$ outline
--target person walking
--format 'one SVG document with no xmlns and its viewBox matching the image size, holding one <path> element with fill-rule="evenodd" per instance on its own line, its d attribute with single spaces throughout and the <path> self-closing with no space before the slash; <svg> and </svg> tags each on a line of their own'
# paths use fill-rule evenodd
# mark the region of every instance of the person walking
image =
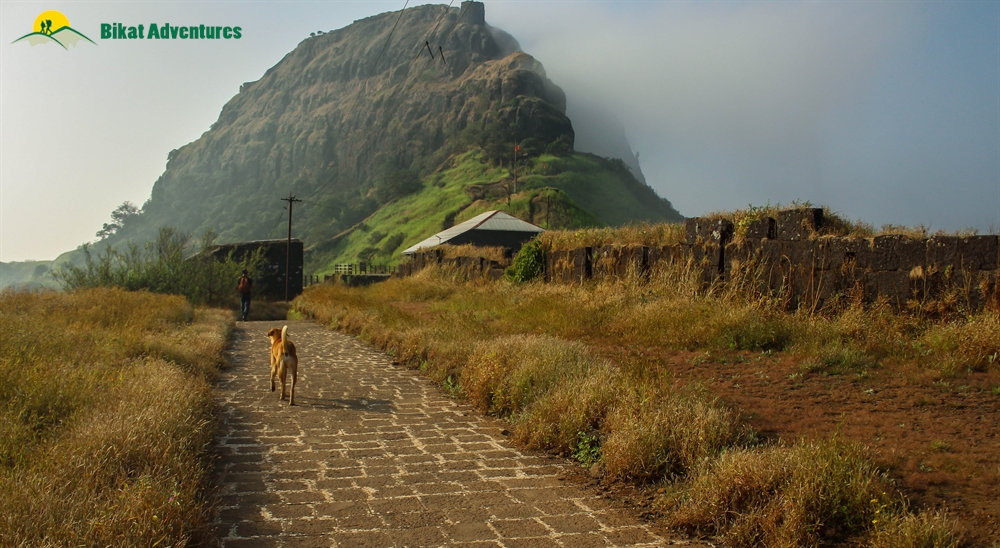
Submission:
<svg viewBox="0 0 1000 548">
<path fill-rule="evenodd" d="M 242 318 L 242 321 L 247 321 L 250 305 L 253 281 L 248 275 L 248 271 L 244 269 L 237 285 L 237 290 L 240 294 Z"/>
</svg>

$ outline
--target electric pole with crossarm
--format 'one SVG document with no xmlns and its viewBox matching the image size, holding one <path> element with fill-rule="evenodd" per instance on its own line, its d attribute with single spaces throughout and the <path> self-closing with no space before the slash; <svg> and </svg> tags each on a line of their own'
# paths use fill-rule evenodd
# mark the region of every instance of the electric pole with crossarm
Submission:
<svg viewBox="0 0 1000 548">
<path fill-rule="evenodd" d="M 285 298 L 286 302 L 289 301 L 290 267 L 291 242 L 292 226 L 292 218 L 293 206 L 295 202 L 300 202 L 303 200 L 296 199 L 295 196 L 290 193 L 289 198 L 281 198 L 282 201 L 287 201 L 289 213 L 288 234 L 286 253 L 286 285 Z"/>
</svg>

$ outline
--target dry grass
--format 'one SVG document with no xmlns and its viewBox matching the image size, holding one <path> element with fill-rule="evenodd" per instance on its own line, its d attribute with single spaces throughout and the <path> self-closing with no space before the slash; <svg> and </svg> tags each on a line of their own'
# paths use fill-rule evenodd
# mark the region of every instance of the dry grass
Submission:
<svg viewBox="0 0 1000 548">
<path fill-rule="evenodd" d="M 891 513 L 875 523 L 874 533 L 869 544 L 869 548 L 957 548 L 963 544 L 963 539 L 961 535 L 955 533 L 956 526 L 948 516 L 943 511 L 925 511 L 916 514 L 900 512 Z"/>
<path fill-rule="evenodd" d="M 539 239 L 548 250 L 567 250 L 590 246 L 614 245 L 619 246 L 637 245 L 650 246 L 662 246 L 679 244 L 685 240 L 685 228 L 683 223 L 645 223 L 643 224 L 575 230 L 557 230 L 544 232 Z M 873 225 L 859 220 L 851 220 L 827 207 L 822 207 L 824 214 L 824 225 L 818 233 L 819 236 L 835 236 L 865 238 L 886 235 L 901 235 L 916 239 L 938 236 L 971 236 L 979 233 L 973 228 L 955 231 L 933 230 L 921 225 L 913 227 L 887 224 L 877 228 Z M 776 218 L 779 211 L 803 207 L 816 207 L 807 202 L 794 202 L 790 204 L 770 204 L 729 211 L 712 212 L 701 216 L 707 219 L 724 219 L 733 222 L 735 229 L 734 237 L 738 240 L 743 237 L 750 222 L 767 217 Z"/>
<path fill-rule="evenodd" d="M 443 258 L 470 257 L 480 257 L 501 263 L 509 262 L 509 258 L 506 254 L 505 248 L 501 247 L 485 247 L 475 246 L 470 244 L 460 245 L 443 244 L 435 247 L 436 250 L 440 250 L 443 254 Z"/>
<path fill-rule="evenodd" d="M 739 546 L 816 546 L 828 538 L 855 539 L 898 534 L 872 522 L 881 511 L 911 531 L 932 530 L 934 535 L 953 535 L 946 520 L 912 521 L 864 447 L 834 440 L 762 447 L 736 414 L 700 389 L 674 387 L 670 371 L 627 362 L 615 364 L 598 357 L 578 339 L 633 348 L 661 348 L 739 356 L 741 352 L 786 353 L 805 365 L 804 374 L 863 375 L 867 369 L 902 363 L 937 377 L 946 373 L 940 361 L 957 361 L 947 374 L 958 375 L 995 364 L 1000 347 L 1000 322 L 992 309 L 944 321 L 896 313 L 885 303 L 866 306 L 854 301 L 821 314 L 781 312 L 780 303 L 753 290 L 752 278 L 724 287 L 703 287 L 689 264 L 664 265 L 646 279 L 634 276 L 622 281 L 564 285 L 533 283 L 515 286 L 502 282 L 460 282 L 449 270 L 427 269 L 414 276 L 364 288 L 323 285 L 310 288 L 294 302 L 298 312 L 367 339 L 410 367 L 421 369 L 455 395 L 465 395 L 479 410 L 509 419 L 518 444 L 576 456 L 583 462 L 597 461 L 604 473 L 612 478 L 675 482 L 670 503 L 679 511 L 675 526 L 710 531 Z"/>
<path fill-rule="evenodd" d="M 554 250 L 573 249 L 588 246 L 619 245 L 631 245 L 660 246 L 677 244 L 683 242 L 685 237 L 684 225 L 675 223 L 642 224 L 576 230 L 560 230 L 548 231 L 540 235 L 539 239 L 546 248 Z"/>
<path fill-rule="evenodd" d="M 699 467 L 682 489 L 664 498 L 668 522 L 675 527 L 719 533 L 730 546 L 819 546 L 824 539 L 856 536 L 871 530 L 883 513 L 889 512 L 893 503 L 888 482 L 862 446 L 831 440 L 823 442 L 801 442 L 793 446 L 776 446 L 727 452 Z"/>
<path fill-rule="evenodd" d="M 93 546 L 181 545 L 205 541 L 210 515 L 204 492 L 209 466 L 203 455 L 213 433 L 213 408 L 209 385 L 221 360 L 230 321 L 225 311 L 193 310 L 182 297 L 116 290 L 95 289 L 67 293 L 0 293 L 0 375 L 0 478 L 0 545 Z"/>
</svg>

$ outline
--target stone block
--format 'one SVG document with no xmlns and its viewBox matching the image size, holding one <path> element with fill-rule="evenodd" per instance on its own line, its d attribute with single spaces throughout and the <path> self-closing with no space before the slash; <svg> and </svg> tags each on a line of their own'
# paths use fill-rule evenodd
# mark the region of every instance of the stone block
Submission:
<svg viewBox="0 0 1000 548">
<path fill-rule="evenodd" d="M 811 269 L 806 265 L 793 263 L 791 267 L 788 271 L 788 277 L 787 281 L 789 292 L 796 297 L 798 301 L 805 302 L 810 294 L 813 286 L 813 280 L 811 276 Z"/>
<path fill-rule="evenodd" d="M 575 280 L 580 281 L 593 278 L 592 261 L 592 247 L 586 247 L 584 248 L 579 248 L 573 251 L 573 275 Z"/>
<path fill-rule="evenodd" d="M 655 246 L 647 248 L 647 267 L 652 268 L 658 264 L 659 264 L 663 248 L 659 246 Z"/>
<path fill-rule="evenodd" d="M 615 246 L 609 245 L 594 248 L 595 257 L 593 263 L 593 277 L 596 279 L 610 279 L 616 275 L 616 267 L 619 255 L 618 250 Z"/>
<path fill-rule="evenodd" d="M 819 208 L 797 208 L 778 212 L 776 220 L 776 231 L 777 239 L 784 240 L 799 240 L 809 238 L 812 233 L 823 227 L 823 210 Z"/>
<path fill-rule="evenodd" d="M 908 274 L 913 268 L 925 266 L 927 261 L 927 243 L 926 239 L 918 239 L 904 238 L 897 243 L 896 250 L 899 257 L 899 270 Z"/>
<path fill-rule="evenodd" d="M 839 270 L 843 265 L 845 257 L 845 246 L 842 238 L 835 237 L 819 238 L 815 242 L 815 254 L 817 261 L 817 268 L 821 270 Z"/>
<path fill-rule="evenodd" d="M 761 256 L 763 260 L 771 264 L 777 264 L 781 262 L 784 254 L 782 247 L 782 242 L 775 240 L 762 240 L 760 244 Z"/>
<path fill-rule="evenodd" d="M 895 271 L 899 269 L 900 263 L 898 248 L 904 237 L 899 235 L 883 235 L 872 238 L 870 268 L 876 271 Z"/>
<path fill-rule="evenodd" d="M 912 283 L 908 272 L 896 271 L 875 271 L 874 276 L 878 295 L 887 298 L 891 304 L 900 309 L 905 309 L 908 300 L 912 297 Z"/>
<path fill-rule="evenodd" d="M 950 236 L 935 236 L 927 240 L 927 264 L 936 266 L 942 269 L 949 265 L 955 265 L 957 261 L 959 243 L 963 238 Z"/>
<path fill-rule="evenodd" d="M 843 259 L 842 270 L 856 270 L 854 269 L 866 270 L 871 267 L 872 251 L 870 239 L 860 238 L 844 238 L 842 241 L 844 254 Z"/>
<path fill-rule="evenodd" d="M 777 234 L 776 227 L 776 220 L 770 217 L 766 217 L 761 219 L 757 219 L 748 223 L 746 229 L 745 238 L 750 239 L 775 239 Z"/>
<path fill-rule="evenodd" d="M 802 265 L 810 269 L 821 269 L 821 265 L 816 264 L 817 254 L 817 245 L 815 241 L 809 240 L 794 240 L 783 242 L 783 248 L 784 254 L 793 264 Z"/>
<path fill-rule="evenodd" d="M 961 267 L 966 270 L 996 270 L 998 266 L 998 236 L 994 235 L 963 237 L 958 242 L 957 254 L 959 258 L 955 267 Z"/>
<path fill-rule="evenodd" d="M 820 308 L 830 300 L 835 297 L 846 293 L 845 283 L 845 278 L 838 269 L 832 269 L 830 270 L 821 270 L 814 273 L 814 281 L 813 290 L 814 298 L 818 300 L 817 309 Z"/>
<path fill-rule="evenodd" d="M 723 248 L 719 245 L 714 243 L 704 243 L 695 245 L 691 247 L 691 257 L 695 265 L 705 265 L 714 266 L 717 270 L 721 263 L 722 256 L 721 252 Z"/>
<path fill-rule="evenodd" d="M 631 246 L 621 249 L 618 275 L 623 278 L 630 272 L 637 274 L 642 274 L 647 271 L 648 263 L 648 248 L 644 246 Z"/>
<path fill-rule="evenodd" d="M 664 246 L 661 251 L 666 254 L 665 259 L 671 262 L 679 264 L 686 264 L 691 259 L 693 246 L 681 244 L 670 246 Z M 661 254 L 661 262 L 665 258 Z"/>
<path fill-rule="evenodd" d="M 732 222 L 727 220 L 714 220 L 702 218 L 693 218 L 685 220 L 685 229 L 686 243 L 692 245 L 702 242 L 726 243 L 731 240 L 734 232 L 734 226 Z"/>
<path fill-rule="evenodd" d="M 745 239 L 739 243 L 732 242 L 725 245 L 723 249 L 723 271 L 728 274 L 733 269 L 735 264 L 739 268 L 745 268 L 754 259 L 759 255 L 760 243 L 758 240 L 751 240 Z"/>
<path fill-rule="evenodd" d="M 685 242 L 690 245 L 697 243 L 699 232 L 699 224 L 700 218 L 689 218 L 685 220 Z"/>
</svg>

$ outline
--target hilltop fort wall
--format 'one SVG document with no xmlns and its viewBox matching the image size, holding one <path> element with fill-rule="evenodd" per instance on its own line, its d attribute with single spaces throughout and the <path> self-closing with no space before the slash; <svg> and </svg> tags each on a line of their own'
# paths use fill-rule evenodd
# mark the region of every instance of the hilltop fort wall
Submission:
<svg viewBox="0 0 1000 548">
<path fill-rule="evenodd" d="M 868 238 L 822 235 L 823 211 L 817 208 L 800 208 L 778 212 L 775 217 L 765 217 L 749 222 L 738 232 L 730 220 L 695 218 L 686 220 L 684 243 L 660 246 L 609 245 L 545 251 L 545 281 L 559 283 L 621 279 L 631 276 L 647 276 L 663 264 L 678 264 L 693 269 L 705 285 L 736 280 L 753 283 L 756 289 L 782 299 L 786 308 L 819 309 L 832 300 L 859 299 L 871 303 L 882 297 L 900 309 L 913 308 L 933 301 L 975 310 L 997 299 L 999 253 L 998 236 L 936 236 L 915 239 L 900 235 L 885 235 Z M 504 264 L 473 257 L 446 258 L 434 249 L 419 253 L 400 269 L 400 275 L 409 275 L 433 263 L 460 269 L 472 276 L 502 277 Z"/>
</svg>

